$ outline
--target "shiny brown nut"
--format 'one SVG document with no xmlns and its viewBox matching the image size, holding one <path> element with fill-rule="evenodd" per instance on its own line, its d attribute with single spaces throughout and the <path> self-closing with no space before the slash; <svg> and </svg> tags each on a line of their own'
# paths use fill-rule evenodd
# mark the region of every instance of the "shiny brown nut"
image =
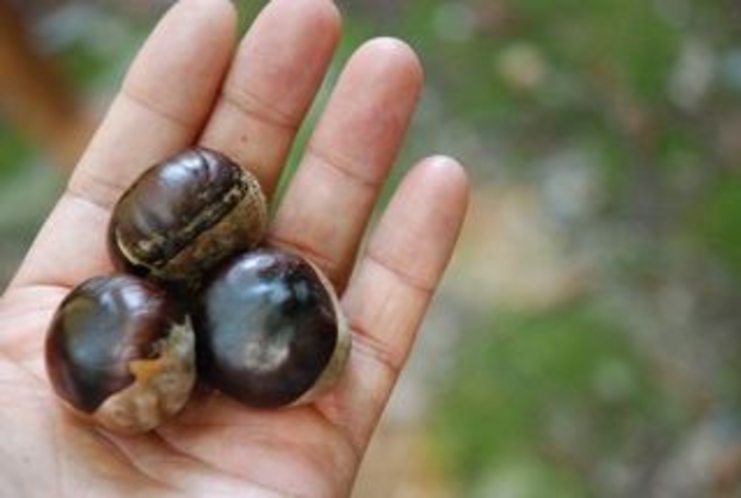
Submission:
<svg viewBox="0 0 741 498">
<path fill-rule="evenodd" d="M 122 433 L 136 433 L 151 430 L 180 410 L 187 401 L 195 381 L 195 339 L 189 319 L 164 292 L 152 284 L 133 276 L 94 277 L 76 288 L 64 299 L 53 318 L 46 338 L 45 349 L 46 368 L 54 390 L 75 411 L 109 429 Z"/>
<path fill-rule="evenodd" d="M 315 266 L 299 256 L 273 249 L 261 249 L 240 256 L 219 270 L 198 298 L 194 315 L 200 375 L 218 389 L 247 405 L 259 407 L 275 407 L 309 402 L 330 389 L 342 374 L 350 347 L 350 333 L 331 285 Z"/>
<path fill-rule="evenodd" d="M 110 251 L 115 264 L 120 268 L 160 283 L 185 284 L 189 288 L 195 288 L 208 271 L 226 258 L 255 246 L 263 237 L 267 220 L 267 203 L 256 178 L 224 155 L 205 148 L 193 148 L 169 158 L 147 170 L 122 196 L 114 209 L 108 231 Z"/>
</svg>

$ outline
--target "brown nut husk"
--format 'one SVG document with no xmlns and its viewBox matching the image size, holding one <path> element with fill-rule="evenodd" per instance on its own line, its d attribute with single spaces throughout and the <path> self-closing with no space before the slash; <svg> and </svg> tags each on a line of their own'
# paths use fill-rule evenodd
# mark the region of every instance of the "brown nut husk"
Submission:
<svg viewBox="0 0 741 498">
<path fill-rule="evenodd" d="M 257 178 L 221 153 L 203 148 L 192 148 L 156 164 L 139 177 L 122 196 L 114 209 L 108 232 L 110 251 L 115 264 L 120 268 L 173 288 L 184 284 L 187 289 L 196 289 L 206 273 L 228 257 L 256 246 L 264 235 L 268 217 L 267 204 Z"/>
<path fill-rule="evenodd" d="M 198 299 L 194 315 L 194 327 L 196 332 L 200 375 L 218 389 L 247 405 L 266 408 L 307 403 L 327 392 L 341 376 L 350 350 L 350 332 L 331 284 L 314 265 L 300 256 L 275 249 L 261 249 L 239 256 L 219 270 L 207 284 Z"/>
<path fill-rule="evenodd" d="M 107 277 L 95 277 L 79 285 L 63 301 L 54 316 L 47 334 L 45 346 L 46 368 L 54 390 L 74 411 L 115 432 L 129 434 L 149 431 L 177 413 L 187 402 L 196 379 L 195 356 L 195 339 L 189 318 L 163 291 L 152 284 L 133 276 L 118 275 Z"/>
</svg>

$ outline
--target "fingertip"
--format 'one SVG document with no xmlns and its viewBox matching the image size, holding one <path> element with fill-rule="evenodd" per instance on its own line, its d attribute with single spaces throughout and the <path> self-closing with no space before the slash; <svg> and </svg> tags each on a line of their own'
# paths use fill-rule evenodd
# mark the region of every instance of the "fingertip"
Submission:
<svg viewBox="0 0 741 498">
<path fill-rule="evenodd" d="M 273 0 L 276 2 L 281 2 L 290 3 L 292 7 L 298 13 L 303 13 L 314 18 L 316 29 L 326 33 L 328 31 L 339 32 L 342 22 L 342 16 L 337 6 L 333 0 Z"/>
<path fill-rule="evenodd" d="M 419 167 L 428 171 L 428 174 L 440 179 L 455 189 L 466 193 L 469 191 L 470 185 L 468 174 L 465 168 L 459 161 L 452 157 L 445 155 L 432 155 L 423 160 Z"/>
<path fill-rule="evenodd" d="M 225 9 L 236 13 L 236 0 L 178 0 L 175 4 L 176 6 L 189 8 L 212 9 Z"/>
<path fill-rule="evenodd" d="M 324 22 L 326 27 L 336 30 L 339 33 L 342 23 L 342 15 L 336 3 L 332 0 L 314 0 L 317 4 L 317 8 Z"/>
<path fill-rule="evenodd" d="M 450 219 L 452 224 L 459 225 L 467 212 L 470 196 L 470 182 L 468 173 L 464 166 L 457 160 L 449 156 L 443 155 L 435 155 L 425 158 L 410 174 L 410 181 L 416 184 L 415 188 L 430 191 L 430 196 L 439 199 L 445 208 L 443 211 L 446 217 Z M 417 180 L 414 176 L 421 177 Z"/>
<path fill-rule="evenodd" d="M 186 12 L 190 15 L 198 17 L 200 21 L 209 24 L 220 33 L 235 37 L 238 23 L 238 13 L 235 3 L 231 0 L 179 0 L 170 10 L 178 9 Z"/>
<path fill-rule="evenodd" d="M 402 269 L 409 278 L 430 289 L 434 289 L 449 261 L 459 236 L 466 215 L 470 187 L 466 171 L 457 160 L 444 156 L 431 156 L 419 162 L 405 177 L 397 189 L 370 242 L 368 251 L 390 267 Z"/>
<path fill-rule="evenodd" d="M 414 49 L 406 42 L 397 38 L 384 36 L 371 39 L 362 44 L 353 55 L 353 59 L 360 58 L 379 67 L 384 71 L 397 71 L 405 73 L 409 82 L 415 86 L 421 88 L 424 78 L 424 70 L 420 59 Z"/>
<path fill-rule="evenodd" d="M 327 36 L 328 33 L 339 34 L 342 22 L 342 17 L 339 9 L 333 0 L 272 0 L 267 5 L 260 15 L 265 16 L 276 15 L 282 17 L 291 17 L 295 19 L 312 19 L 312 25 L 317 35 Z"/>
</svg>

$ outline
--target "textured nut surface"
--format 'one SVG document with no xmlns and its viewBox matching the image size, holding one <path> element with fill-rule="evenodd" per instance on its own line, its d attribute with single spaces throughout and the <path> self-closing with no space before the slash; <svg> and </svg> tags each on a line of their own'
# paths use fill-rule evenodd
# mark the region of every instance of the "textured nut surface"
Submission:
<svg viewBox="0 0 741 498">
<path fill-rule="evenodd" d="M 199 299 L 194 315 L 194 326 L 197 334 L 200 373 L 215 387 L 248 405 L 262 407 L 275 407 L 310 401 L 332 387 L 343 371 L 350 345 L 350 335 L 334 292 L 328 282 L 313 265 L 299 256 L 273 249 L 260 249 L 238 257 L 219 271 L 207 285 Z"/>
<path fill-rule="evenodd" d="M 130 433 L 150 430 L 175 413 L 186 403 L 195 380 L 195 341 L 189 319 L 162 290 L 134 276 L 119 275 L 108 277 L 96 277 L 81 284 L 66 297 L 53 317 L 45 342 L 45 356 L 47 371 L 55 391 L 69 406 L 113 430 Z"/>
<path fill-rule="evenodd" d="M 193 148 L 176 155 L 150 168 L 124 193 L 114 209 L 109 228 L 109 244 L 114 262 L 131 272 L 161 282 L 197 284 L 208 271 L 223 260 L 237 253 L 254 247 L 263 237 L 267 221 L 267 203 L 256 178 L 224 155 L 208 149 Z"/>
<path fill-rule="evenodd" d="M 121 433 L 135 433 L 152 430 L 181 409 L 188 399 L 196 379 L 195 358 L 195 340 L 190 321 L 186 319 L 182 325 L 174 325 L 167 336 L 158 345 L 159 354 L 157 358 L 131 361 L 129 368 L 135 378 L 134 382 L 126 388 L 108 398 L 93 414 L 93 418 L 103 426 Z"/>
</svg>

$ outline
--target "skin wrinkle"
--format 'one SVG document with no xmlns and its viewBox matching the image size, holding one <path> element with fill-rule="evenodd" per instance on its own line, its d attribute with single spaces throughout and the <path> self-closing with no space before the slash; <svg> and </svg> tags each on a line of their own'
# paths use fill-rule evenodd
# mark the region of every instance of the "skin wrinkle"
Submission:
<svg viewBox="0 0 741 498">
<path fill-rule="evenodd" d="M 200 465 L 210 470 L 215 473 L 221 473 L 232 476 L 236 479 L 241 478 L 239 474 L 221 469 L 214 465 L 206 459 L 198 457 L 195 453 L 188 453 L 183 451 L 168 438 L 163 435 L 161 431 L 154 431 L 151 435 L 155 438 L 164 446 L 169 449 L 174 453 L 184 458 L 189 460 L 195 464 Z"/>
<path fill-rule="evenodd" d="M 293 457 L 294 465 L 309 470 L 305 473 L 317 476 L 321 475 L 329 478 L 323 488 L 332 488 L 336 491 L 328 495 L 323 492 L 315 494 L 317 496 L 337 496 L 336 492 L 341 486 L 339 482 L 335 479 L 338 473 L 332 472 L 336 467 L 326 465 L 323 458 L 317 458 L 316 446 L 313 448 L 307 445 L 297 444 L 291 444 L 293 441 L 275 441 L 274 439 L 256 440 L 260 447 L 273 449 L 273 451 L 280 455 L 286 452 L 293 453 Z M 265 479 L 261 476 L 252 475 L 251 477 L 254 481 L 265 485 Z M 291 493 L 298 493 L 299 490 L 293 489 Z"/>
<path fill-rule="evenodd" d="M 284 441 L 285 435 L 279 442 L 274 435 L 257 435 L 251 434 L 249 440 L 252 448 L 259 449 L 258 453 L 273 452 L 275 460 L 295 460 L 286 458 L 286 454 L 301 455 L 301 467 L 308 468 L 316 468 L 317 464 L 316 451 L 308 451 L 299 444 L 294 444 L 293 440 Z M 247 466 L 240 471 L 228 470 L 226 468 L 214 467 L 220 472 L 242 479 L 248 479 L 261 487 L 277 492 L 276 483 L 265 480 L 264 476 Z M 197 424 L 189 423 L 179 425 L 185 425 L 190 428 L 196 428 L 200 431 L 207 429 L 219 429 L 226 432 L 229 428 L 219 424 Z M 189 446 L 182 443 L 188 439 L 178 438 L 176 433 L 171 436 L 166 436 L 167 440 L 182 452 Z M 327 476 L 326 472 L 317 474 Z M 322 468 L 321 463 L 318 468 Z"/>
<path fill-rule="evenodd" d="M 350 364 L 346 373 L 346 381 L 337 386 L 333 395 L 325 399 L 319 400 L 319 408 L 338 426 L 343 428 L 353 445 L 363 452 L 367 449 L 370 439 L 382 413 L 377 407 L 383 406 L 388 398 L 388 392 L 387 387 L 395 382 L 396 378 L 391 370 L 385 368 L 377 369 L 378 361 L 371 355 L 364 354 L 358 349 L 354 349 L 351 354 Z M 369 384 L 360 384 L 360 377 L 364 377 Z M 363 417 L 363 424 L 358 423 L 359 417 Z M 359 397 L 361 387 L 364 391 L 363 396 Z M 372 380 L 365 374 L 373 373 Z M 383 382 L 379 384 L 379 377 L 383 378 Z"/>
<path fill-rule="evenodd" d="M 405 134 L 411 117 L 411 110 L 395 119 L 388 116 L 389 109 L 379 110 L 346 110 L 347 113 L 366 113 L 366 119 L 360 122 L 345 122 L 338 116 L 336 122 L 326 122 L 319 125 L 308 146 L 309 151 L 346 174 L 356 176 L 365 183 L 373 185 L 383 182 L 399 151 L 401 141 L 391 141 L 386 137 Z M 382 148 L 369 148 L 368 143 L 383 143 L 387 145 Z M 337 102 L 339 108 L 344 102 Z M 340 140 L 339 146 L 336 141 L 339 136 Z M 331 141 L 327 136 L 335 137 Z"/>
<path fill-rule="evenodd" d="M 298 444 L 293 446 L 295 452 L 301 456 L 301 460 L 307 469 L 316 469 L 309 472 L 316 476 L 323 475 L 327 484 L 323 487 L 333 490 L 331 496 L 340 496 L 339 490 L 345 488 L 340 481 L 340 476 L 345 475 L 347 472 L 337 472 L 338 466 L 328 462 L 323 458 L 317 458 L 317 449 L 322 449 L 315 445 L 314 448 Z M 324 492 L 316 494 L 319 496 L 325 496 Z M 354 461 L 348 465 L 350 466 L 354 465 Z"/>
<path fill-rule="evenodd" d="M 236 87 L 225 87 L 220 96 L 221 100 L 218 104 L 225 105 L 229 105 L 241 113 L 258 121 L 262 124 L 272 126 L 292 135 L 296 133 L 301 123 L 301 119 L 294 116 L 289 116 L 260 98 L 256 93 L 252 92 L 246 87 L 239 89 Z"/>
<path fill-rule="evenodd" d="M 291 252 L 296 252 L 305 257 L 320 268 L 334 286 L 339 280 L 341 269 L 335 257 L 320 253 L 309 244 L 283 237 L 271 229 L 265 239 L 267 245 Z"/>
<path fill-rule="evenodd" d="M 167 109 L 162 101 L 152 100 L 145 91 L 132 89 L 130 86 L 124 85 L 121 89 L 117 97 L 118 98 L 144 110 L 165 121 L 177 128 L 178 126 L 189 133 L 198 128 L 202 125 L 202 120 L 192 116 L 192 113 L 179 111 L 172 109 Z"/>
<path fill-rule="evenodd" d="M 26 375 L 30 379 L 37 381 L 44 389 L 48 389 L 46 378 L 33 369 L 25 365 L 25 364 L 14 357 L 11 352 L 7 351 L 4 348 L 0 350 L 0 361 L 4 361 L 10 367 L 19 371 L 19 373 Z"/>
<path fill-rule="evenodd" d="M 122 184 L 112 182 L 104 177 L 98 177 L 84 170 L 79 170 L 79 173 L 73 176 L 67 184 L 63 195 L 88 203 L 100 209 L 106 216 L 110 216 L 110 212 L 117 198 L 126 187 Z"/>
<path fill-rule="evenodd" d="M 354 419 L 348 416 L 342 405 L 342 400 L 338 397 L 342 389 L 341 383 L 337 388 L 324 397 L 317 400 L 316 410 L 324 416 L 330 423 L 334 425 L 357 453 L 359 463 L 368 444 L 374 428 L 380 418 L 380 412 L 367 430 L 358 430 L 355 426 Z M 397 363 L 392 354 L 388 351 L 370 334 L 355 326 L 349 325 L 353 334 L 353 344 L 352 357 L 348 364 L 348 370 L 361 368 L 357 365 L 358 358 L 362 363 L 366 360 L 373 364 L 377 369 L 379 366 L 391 383 L 395 382 L 401 372 L 404 359 Z M 388 395 L 383 395 L 381 402 L 386 399 Z M 350 373 L 345 373 L 346 377 Z"/>
<path fill-rule="evenodd" d="M 277 450 L 300 451 L 309 463 L 323 448 L 338 456 L 329 458 L 319 458 L 319 460 L 330 460 L 338 463 L 332 467 L 343 464 L 354 465 L 359 461 L 359 457 L 350 441 L 345 438 L 339 427 L 332 423 L 312 404 L 293 409 L 292 417 L 298 420 L 309 414 L 312 418 L 308 421 L 302 421 L 301 426 L 315 427 L 311 432 L 316 435 L 312 438 L 314 442 L 309 445 L 313 450 L 305 451 L 301 444 L 297 444 L 292 435 L 281 429 L 282 426 L 291 423 L 287 421 L 279 427 L 272 427 L 261 419 L 268 416 L 264 411 L 258 410 L 255 416 L 261 421 L 256 425 L 255 421 L 232 425 L 239 431 L 245 430 L 249 432 L 250 441 L 257 446 L 265 446 Z M 175 420 L 170 427 L 184 426 L 189 429 L 194 428 L 198 434 L 213 429 L 228 431 L 229 427 L 219 423 L 199 422 L 186 422 Z M 185 440 L 174 433 L 166 437 L 172 438 L 176 444 Z M 331 445 L 324 445 L 329 438 L 342 442 L 339 446 Z M 269 430 L 256 432 L 255 429 L 264 426 Z M 234 439 L 228 435 L 223 438 L 230 440 Z M 244 407 L 238 406 L 236 410 L 241 411 Z M 341 456 L 347 452 L 350 456 Z M 334 473 L 322 475 L 337 475 Z"/>
<path fill-rule="evenodd" d="M 35 256 L 34 252 L 36 245 L 35 241 L 23 262 L 20 269 L 13 278 L 6 293 L 18 289 L 30 288 L 43 286 L 67 289 L 67 291 L 73 288 L 80 282 L 80 278 L 74 278 L 67 272 L 62 271 L 64 278 L 60 279 L 56 264 L 51 271 L 31 273 L 31 276 L 25 276 L 24 269 L 29 266 L 29 256 Z M 96 203 L 91 199 L 84 197 L 76 196 L 73 191 L 72 195 L 63 195 L 58 205 L 65 201 L 84 205 L 92 208 L 107 220 L 110 216 L 110 211 L 106 208 Z M 106 260 L 106 267 L 110 268 L 110 262 Z M 50 262 L 45 259 L 42 263 L 46 264 Z"/>
<path fill-rule="evenodd" d="M 192 465 L 206 469 L 210 474 L 207 479 L 215 479 L 221 474 L 232 478 L 236 481 L 242 481 L 242 478 L 238 474 L 220 469 L 209 462 L 195 455 L 184 452 L 174 445 L 158 431 L 155 431 L 146 435 L 152 444 L 162 447 L 165 451 L 169 450 L 177 457 L 189 462 Z M 137 462 L 137 468 L 144 468 L 149 467 L 158 468 L 162 471 L 164 470 L 160 466 L 143 463 L 139 464 L 136 455 L 136 449 L 133 447 L 131 451 L 120 449 L 126 453 L 131 453 L 131 459 Z M 175 479 L 179 480 L 179 474 L 177 472 L 168 479 L 164 479 L 167 483 L 171 483 Z M 188 489 L 181 484 L 178 489 L 181 491 Z M 162 465 L 169 465 L 171 462 L 165 461 Z M 188 473 L 188 468 L 183 470 Z M 242 483 L 246 486 L 250 483 Z M 268 490 L 272 492 L 276 492 L 276 490 Z M 255 487 L 250 485 L 251 488 Z"/>
<path fill-rule="evenodd" d="M 424 277 L 414 275 L 406 271 L 389 260 L 388 262 L 380 250 L 374 250 L 371 246 L 366 253 L 365 263 L 373 264 L 391 275 L 403 285 L 413 289 L 421 293 L 428 298 L 432 295 L 437 284 L 437 279 L 433 282 L 426 281 Z"/>
<path fill-rule="evenodd" d="M 264 74 L 264 79 L 274 81 L 275 85 L 262 89 L 266 95 L 272 93 L 271 97 L 284 96 L 289 96 L 289 98 L 277 99 L 273 102 L 264 98 L 260 99 L 265 105 L 284 119 L 291 122 L 302 118 L 310 104 L 310 100 L 302 105 L 284 109 L 279 106 L 281 102 L 291 102 L 298 101 L 293 94 L 298 93 L 295 81 L 305 81 L 318 79 L 314 72 L 314 68 L 304 60 L 302 64 L 281 64 L 280 60 L 276 60 L 276 50 L 269 50 L 264 47 L 256 46 L 249 48 L 247 55 L 254 64 L 259 64 Z M 328 31 L 330 35 L 329 39 L 334 49 L 335 43 L 331 40 L 340 37 L 333 26 Z M 322 29 L 319 25 L 311 28 L 316 33 L 322 33 Z M 250 94 L 257 95 L 261 93 L 254 89 Z M 319 80 L 316 85 L 320 84 Z"/>
<path fill-rule="evenodd" d="M 370 174 L 362 174 L 365 170 L 353 167 L 352 164 L 363 164 L 363 161 L 352 160 L 346 157 L 341 157 L 341 153 L 335 150 L 331 151 L 330 150 L 312 142 L 308 146 L 305 153 L 306 155 L 304 161 L 313 166 L 319 166 L 331 170 L 352 183 L 372 192 L 376 192 L 383 185 L 386 175 Z"/>
<path fill-rule="evenodd" d="M 344 445 L 351 454 L 351 458 L 353 462 L 361 462 L 363 454 L 363 449 L 356 446 L 351 437 L 350 433 L 345 430 L 346 428 L 335 423 L 322 411 L 317 402 L 308 406 L 309 409 L 313 410 L 326 426 L 334 429 L 338 433 L 338 437 L 343 440 Z M 324 397 L 325 399 L 332 396 L 331 392 Z"/>
<path fill-rule="evenodd" d="M 63 440 L 74 438 L 75 431 L 85 430 L 87 436 L 108 447 L 111 451 L 106 453 L 107 457 L 110 456 L 114 457 L 114 461 L 123 466 L 129 472 L 133 472 L 138 476 L 148 481 L 152 485 L 161 486 L 163 485 L 145 474 L 140 472 L 119 449 L 110 438 L 103 430 L 95 428 L 91 431 L 87 432 L 89 426 L 81 426 L 78 420 L 73 420 L 71 425 L 67 424 L 66 431 L 62 424 L 69 414 L 64 412 L 61 417 L 53 417 L 51 422 L 52 426 L 51 430 L 52 435 L 54 458 L 57 463 L 56 470 L 59 494 L 57 496 L 63 497 L 76 495 L 79 490 L 77 486 L 69 488 L 75 492 L 68 494 L 64 492 L 68 487 L 63 481 L 61 476 L 67 474 L 62 466 L 68 462 L 68 458 L 62 454 L 61 445 Z M 50 411 L 59 411 L 59 407 L 52 406 Z M 109 474 L 106 478 L 109 482 L 111 478 Z M 49 402 L 52 397 L 46 396 Z M 121 480 L 126 476 L 120 476 Z M 66 436 L 62 432 L 66 432 Z"/>
<path fill-rule="evenodd" d="M 135 473 L 150 482 L 150 484 L 159 487 L 163 487 L 173 492 L 183 491 L 182 490 L 163 480 L 157 477 L 155 472 L 151 469 L 142 468 L 134 458 L 126 452 L 122 450 L 113 437 L 104 430 L 96 427 L 94 430 L 98 437 L 104 440 L 111 448 L 115 450 L 115 454 L 121 462 L 128 466 Z"/>
<path fill-rule="evenodd" d="M 66 287 L 60 287 L 44 285 L 21 288 L 9 289 L 8 292 L 0 297 L 0 314 L 3 318 L 3 321 L 7 320 L 24 318 L 28 315 L 32 315 L 40 313 L 48 313 L 60 303 L 69 291 L 70 289 Z M 21 310 L 14 309 L 16 300 L 20 302 Z M 34 298 L 29 302 L 23 302 L 23 299 Z"/>
<path fill-rule="evenodd" d="M 372 359 L 389 372 L 392 377 L 397 378 L 401 372 L 406 357 L 394 353 L 386 347 L 363 327 L 359 322 L 355 321 L 350 323 L 350 327 L 353 333 L 353 345 L 357 353 L 369 359 Z"/>
<path fill-rule="evenodd" d="M 159 481 L 163 482 L 170 487 L 177 488 L 180 492 L 175 496 L 182 496 L 182 492 L 198 489 L 197 496 L 213 496 L 213 487 L 240 488 L 240 492 L 260 493 L 260 496 L 269 492 L 271 496 L 276 494 L 277 490 L 265 488 L 254 482 L 245 481 L 242 476 L 216 467 L 207 461 L 200 459 L 194 454 L 189 454 L 181 451 L 157 433 L 146 434 L 146 440 L 129 441 L 121 439 L 122 443 L 131 443 L 120 449 L 125 454 L 133 461 L 136 467 L 147 473 L 157 477 Z M 137 458 L 138 454 L 145 454 L 151 453 L 151 458 Z M 224 478 L 228 478 L 223 483 L 218 482 Z M 191 481 L 191 476 L 196 477 L 196 481 Z M 208 494 L 203 494 L 204 490 L 208 490 Z"/>
</svg>

